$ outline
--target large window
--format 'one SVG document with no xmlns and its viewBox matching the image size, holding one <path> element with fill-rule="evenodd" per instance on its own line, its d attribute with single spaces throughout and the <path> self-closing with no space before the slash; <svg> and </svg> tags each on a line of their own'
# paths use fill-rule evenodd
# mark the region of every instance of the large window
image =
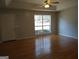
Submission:
<svg viewBox="0 0 79 59">
<path fill-rule="evenodd" d="M 46 34 L 51 32 L 51 15 L 34 15 L 35 23 L 35 34 Z"/>
</svg>

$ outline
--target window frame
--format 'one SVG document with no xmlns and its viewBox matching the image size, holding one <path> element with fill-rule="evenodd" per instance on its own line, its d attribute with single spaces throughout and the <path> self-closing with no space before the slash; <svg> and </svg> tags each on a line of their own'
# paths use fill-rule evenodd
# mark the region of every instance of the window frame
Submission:
<svg viewBox="0 0 79 59">
<path fill-rule="evenodd" d="M 42 16 L 42 25 L 38 25 L 36 26 L 34 23 L 34 29 L 36 27 L 42 27 L 42 30 L 44 30 L 43 27 L 45 26 L 49 26 L 50 28 L 50 33 L 51 31 L 51 15 L 43 15 L 35 14 L 34 17 L 34 22 L 35 20 L 35 16 L 38 16 L 36 15 L 41 16 Z M 49 25 L 43 25 L 44 22 L 43 19 L 44 16 L 50 16 L 50 21 L 49 19 L 50 23 Z"/>
</svg>

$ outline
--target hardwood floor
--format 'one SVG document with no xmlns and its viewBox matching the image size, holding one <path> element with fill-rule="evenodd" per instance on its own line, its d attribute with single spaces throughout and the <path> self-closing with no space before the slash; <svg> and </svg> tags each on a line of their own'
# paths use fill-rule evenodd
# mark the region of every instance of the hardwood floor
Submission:
<svg viewBox="0 0 79 59">
<path fill-rule="evenodd" d="M 3 56 L 9 56 L 10 59 L 78 59 L 77 56 L 78 58 L 77 54 L 78 56 L 78 49 L 77 51 L 78 47 L 78 40 L 76 39 L 74 39 L 62 36 L 52 35 L 48 35 L 50 36 L 43 36 L 35 38 L 27 39 L 18 40 L 9 42 L 5 42 L 0 44 L 0 55 Z"/>
</svg>

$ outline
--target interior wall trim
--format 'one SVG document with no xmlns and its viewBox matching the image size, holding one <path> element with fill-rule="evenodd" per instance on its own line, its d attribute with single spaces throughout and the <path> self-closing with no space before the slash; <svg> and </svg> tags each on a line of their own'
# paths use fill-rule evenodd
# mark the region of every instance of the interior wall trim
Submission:
<svg viewBox="0 0 79 59">
<path fill-rule="evenodd" d="M 5 42 L 9 42 L 18 40 L 27 39 L 31 39 L 32 37 L 32 39 L 37 37 L 33 36 L 30 36 L 28 37 L 20 38 L 16 38 L 13 40 L 1 41 L 0 42 L 1 43 Z"/>
<path fill-rule="evenodd" d="M 17 38 L 15 39 L 17 40 L 26 39 L 35 38 L 35 36 L 29 36 L 29 37 Z"/>
<path fill-rule="evenodd" d="M 78 37 L 70 36 L 71 35 L 66 35 L 59 33 L 59 35 L 63 36 L 70 37 L 74 39 L 78 39 Z"/>
</svg>

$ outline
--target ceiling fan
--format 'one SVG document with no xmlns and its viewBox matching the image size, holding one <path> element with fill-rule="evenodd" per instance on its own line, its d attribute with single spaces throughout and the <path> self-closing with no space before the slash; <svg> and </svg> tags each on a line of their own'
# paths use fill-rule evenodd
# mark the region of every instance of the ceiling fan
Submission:
<svg viewBox="0 0 79 59">
<path fill-rule="evenodd" d="M 42 6 L 43 7 L 48 8 L 54 6 L 55 6 L 60 3 L 57 1 L 52 1 L 52 2 L 49 0 L 45 0 Z"/>
</svg>

